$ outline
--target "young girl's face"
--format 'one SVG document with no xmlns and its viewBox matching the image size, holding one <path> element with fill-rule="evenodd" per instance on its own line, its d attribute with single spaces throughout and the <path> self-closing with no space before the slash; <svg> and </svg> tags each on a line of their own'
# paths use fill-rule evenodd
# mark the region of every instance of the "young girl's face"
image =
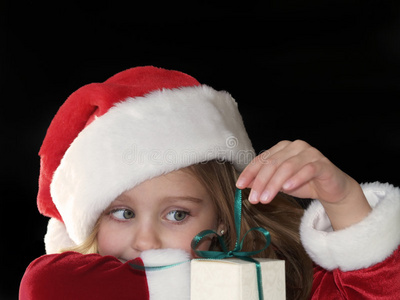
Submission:
<svg viewBox="0 0 400 300">
<path fill-rule="evenodd" d="M 223 229 L 223 225 L 218 223 L 216 210 L 210 196 L 202 184 L 188 171 L 179 170 L 146 181 L 119 196 L 112 203 L 101 218 L 97 237 L 99 254 L 115 256 L 123 262 L 133 259 L 139 256 L 142 251 L 153 249 L 177 248 L 185 250 L 193 255 L 190 245 L 194 236 L 203 230 L 212 229 L 218 232 Z M 199 245 L 198 250 L 208 250 L 210 246 L 210 240 L 206 240 Z"/>
</svg>

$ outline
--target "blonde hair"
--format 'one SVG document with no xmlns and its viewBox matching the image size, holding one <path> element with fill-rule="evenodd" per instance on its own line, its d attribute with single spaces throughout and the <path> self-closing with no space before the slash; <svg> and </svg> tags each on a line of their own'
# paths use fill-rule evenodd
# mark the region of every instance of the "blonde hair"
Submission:
<svg viewBox="0 0 400 300">
<path fill-rule="evenodd" d="M 60 250 L 60 253 L 64 252 L 71 251 L 77 252 L 83 254 L 90 254 L 99 253 L 98 248 L 97 235 L 99 230 L 100 224 L 101 219 L 103 215 L 101 215 L 98 219 L 90 235 L 88 236 L 84 242 L 76 246 Z"/>
<path fill-rule="evenodd" d="M 300 221 L 303 214 L 303 208 L 292 198 L 280 192 L 269 205 L 258 204 L 254 206 L 247 201 L 249 190 L 243 190 L 242 195 L 243 202 L 241 231 L 242 235 L 253 227 L 262 227 L 269 231 L 271 236 L 271 245 L 256 257 L 285 259 L 286 277 L 286 293 L 287 299 L 308 299 L 311 290 L 313 275 L 313 269 L 312 262 L 306 253 L 300 241 L 299 230 Z M 214 160 L 193 165 L 185 169 L 196 176 L 206 189 L 212 198 L 218 215 L 219 222 L 225 225 L 226 229 L 224 234 L 228 249 L 234 249 L 236 237 L 234 218 L 234 200 L 235 185 L 238 174 L 231 163 Z M 80 245 L 61 251 L 75 251 L 83 254 L 98 253 L 97 238 L 101 216 L 100 216 L 90 236 Z M 243 251 L 253 251 L 263 247 L 264 241 L 259 233 L 252 231 L 247 236 L 244 244 Z M 210 250 L 217 250 L 219 246 L 215 241 L 210 245 Z"/>
</svg>

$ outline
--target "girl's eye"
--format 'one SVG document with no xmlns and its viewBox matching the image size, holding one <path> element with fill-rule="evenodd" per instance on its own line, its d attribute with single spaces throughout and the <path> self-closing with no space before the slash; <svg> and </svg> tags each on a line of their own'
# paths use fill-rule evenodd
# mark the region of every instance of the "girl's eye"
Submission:
<svg viewBox="0 0 400 300">
<path fill-rule="evenodd" d="M 112 211 L 111 210 L 111 214 L 115 219 L 120 220 L 127 220 L 131 219 L 135 217 L 135 213 L 132 211 L 128 209 L 124 209 L 120 208 L 122 209 L 116 209 Z"/>
<path fill-rule="evenodd" d="M 169 212 L 166 217 L 168 220 L 177 222 L 181 222 L 185 220 L 189 213 L 185 211 L 178 210 L 174 210 L 174 211 Z"/>
</svg>

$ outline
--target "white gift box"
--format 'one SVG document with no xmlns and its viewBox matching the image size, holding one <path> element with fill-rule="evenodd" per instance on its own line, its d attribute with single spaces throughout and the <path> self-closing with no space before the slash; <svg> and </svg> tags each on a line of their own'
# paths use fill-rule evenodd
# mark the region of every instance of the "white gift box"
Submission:
<svg viewBox="0 0 400 300">
<path fill-rule="evenodd" d="M 234 300 L 259 300 L 256 265 L 257 264 L 234 258 L 219 260 L 207 259 L 195 259 L 191 261 L 191 300 L 221 300 L 225 299 Z M 269 259 L 256 259 L 261 263 L 262 275 L 262 280 L 264 299 L 286 299 L 285 284 L 285 263 L 283 260 Z"/>
</svg>

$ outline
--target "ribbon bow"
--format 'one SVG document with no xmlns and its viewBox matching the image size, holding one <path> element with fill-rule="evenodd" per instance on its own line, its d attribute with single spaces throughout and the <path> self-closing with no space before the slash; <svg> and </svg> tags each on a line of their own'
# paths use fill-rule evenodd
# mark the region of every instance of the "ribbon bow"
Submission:
<svg viewBox="0 0 400 300">
<path fill-rule="evenodd" d="M 264 251 L 270 244 L 271 240 L 269 232 L 263 228 L 259 227 L 254 227 L 246 232 L 241 240 L 240 239 L 241 218 L 242 202 L 242 195 L 240 189 L 236 189 L 235 194 L 234 212 L 236 236 L 235 248 L 230 251 L 227 249 L 226 244 L 222 236 L 218 235 L 218 233 L 213 230 L 205 230 L 196 235 L 191 242 L 191 246 L 195 254 L 202 258 L 211 259 L 222 259 L 234 257 L 250 262 L 254 262 L 256 266 L 258 289 L 259 299 L 263 300 L 261 265 L 258 261 L 250 257 Z M 246 252 L 242 250 L 243 244 L 247 234 L 252 231 L 259 231 L 265 238 L 265 245 L 262 249 Z M 197 246 L 203 238 L 210 235 L 216 235 L 223 251 L 204 251 L 196 250 Z"/>
</svg>

